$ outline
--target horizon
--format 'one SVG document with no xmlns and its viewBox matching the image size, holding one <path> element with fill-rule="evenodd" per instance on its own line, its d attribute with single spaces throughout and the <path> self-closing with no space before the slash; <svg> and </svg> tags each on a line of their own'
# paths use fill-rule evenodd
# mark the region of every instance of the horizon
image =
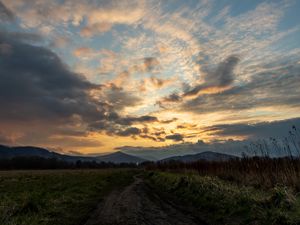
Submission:
<svg viewBox="0 0 300 225">
<path fill-rule="evenodd" d="M 300 128 L 300 16 L 298 12 L 300 2 L 292 0 L 264 1 L 204 1 L 137 1 L 74 1 L 68 0 L 40 1 L 0 0 L 0 144 L 12 146 L 38 146 L 67 154 L 101 154 L 119 151 L 128 152 L 138 146 L 141 152 L 151 149 L 165 150 L 175 145 L 175 152 L 190 154 L 198 144 L 209 145 L 224 143 L 218 152 L 238 155 L 237 144 L 271 137 L 284 138 L 293 126 Z M 190 149 L 179 148 L 183 144 L 191 144 Z"/>
</svg>

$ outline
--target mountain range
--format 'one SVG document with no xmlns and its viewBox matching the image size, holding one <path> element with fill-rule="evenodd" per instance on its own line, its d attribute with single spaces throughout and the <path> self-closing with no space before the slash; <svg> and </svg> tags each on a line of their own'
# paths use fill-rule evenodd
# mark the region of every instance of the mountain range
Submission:
<svg viewBox="0 0 300 225">
<path fill-rule="evenodd" d="M 28 146 L 16 147 L 12 147 L 0 145 L 0 159 L 8 159 L 16 157 L 31 157 L 35 156 L 45 158 L 54 158 L 65 161 L 71 162 L 75 162 L 79 160 L 84 161 L 109 162 L 118 164 L 123 163 L 141 163 L 148 160 L 143 158 L 122 152 L 120 151 L 104 155 L 98 156 L 79 156 L 62 154 L 48 150 L 43 148 Z M 178 156 L 167 157 L 161 160 L 152 160 L 155 161 L 161 161 L 165 162 L 170 161 L 174 161 L 191 162 L 200 160 L 215 161 L 223 161 L 235 158 L 237 158 L 236 156 L 220 153 L 210 151 L 206 151 L 196 154 L 190 154 L 186 155 Z"/>
<path fill-rule="evenodd" d="M 48 150 L 43 148 L 29 146 L 19 147 L 11 147 L 0 145 L 0 159 L 8 159 L 16 157 L 31 157 L 35 156 L 45 158 L 54 158 L 65 161 L 71 162 L 75 162 L 79 160 L 84 161 L 108 162 L 117 163 L 115 164 L 126 163 L 140 163 L 146 160 L 135 156 L 134 156 L 121 152 L 117 152 L 101 156 L 89 157 L 91 156 L 77 156 L 61 154 L 54 152 Z"/>
</svg>

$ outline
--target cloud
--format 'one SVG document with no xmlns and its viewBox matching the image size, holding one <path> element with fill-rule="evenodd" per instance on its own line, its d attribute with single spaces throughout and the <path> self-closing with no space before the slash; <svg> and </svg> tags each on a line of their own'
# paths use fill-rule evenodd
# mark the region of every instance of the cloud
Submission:
<svg viewBox="0 0 300 225">
<path fill-rule="evenodd" d="M 84 37 L 90 38 L 91 37 L 96 34 L 100 34 L 104 33 L 108 31 L 112 28 L 112 24 L 108 23 L 99 23 L 95 24 L 92 25 L 88 26 L 87 26 L 81 29 L 80 34 Z"/>
<path fill-rule="evenodd" d="M 121 110 L 125 109 L 126 107 L 130 107 L 137 106 L 142 101 L 141 97 L 138 96 L 133 93 L 132 93 L 125 91 L 122 87 L 118 87 L 113 84 L 103 92 L 105 92 L 105 94 L 104 95 L 107 102 L 112 105 L 113 108 L 118 111 Z"/>
<path fill-rule="evenodd" d="M 206 142 L 199 140 L 195 143 L 184 143 L 165 146 L 158 147 L 128 146 L 118 147 L 117 149 L 127 153 L 151 160 L 160 160 L 169 157 L 179 155 L 196 154 L 201 152 L 210 151 L 236 155 L 241 156 L 244 152 L 251 155 L 256 154 L 253 150 L 248 152 L 246 147 L 254 143 L 259 143 L 263 139 L 268 143 L 271 148 L 270 153 L 271 156 L 277 156 L 287 154 L 284 152 L 279 152 L 273 148 L 272 143 L 268 141 L 270 137 L 276 138 L 278 142 L 276 143 L 280 145 L 282 140 L 289 135 L 289 131 L 291 131 L 295 134 L 294 126 L 296 127 L 299 137 L 300 118 L 294 118 L 292 119 L 281 120 L 269 122 L 264 122 L 253 124 L 237 123 L 239 124 L 227 124 L 211 126 L 207 128 L 207 132 L 211 132 L 212 135 L 216 135 L 217 138 L 223 138 L 220 140 L 213 140 L 210 142 Z M 247 136 L 246 140 L 233 140 L 229 137 L 240 135 Z M 290 143 L 292 150 L 294 144 Z M 259 149 L 255 150 L 259 152 Z M 178 139 L 180 140 L 180 135 Z"/>
<path fill-rule="evenodd" d="M 158 118 L 153 116 L 151 116 L 145 115 L 147 116 L 133 117 L 126 117 L 117 119 L 116 122 L 120 124 L 126 125 L 130 125 L 134 123 L 149 123 L 158 122 Z"/>
<path fill-rule="evenodd" d="M 15 27 L 8 24 L 2 24 L 5 29 L 22 31 L 11 33 L 1 31 L 0 56 L 1 102 L 7 107 L 0 112 L 1 130 L 11 129 L 8 133 L 14 130 L 24 133 L 25 127 L 35 129 L 45 137 L 55 134 L 63 136 L 73 135 L 77 137 L 96 132 L 118 135 L 133 127 L 139 128 L 142 133 L 129 136 L 157 141 L 164 141 L 166 136 L 175 134 L 177 125 L 184 134 L 184 140 L 195 140 L 190 132 L 198 132 L 204 125 L 217 123 L 238 113 L 230 122 L 259 121 L 266 115 L 267 119 L 287 118 L 299 108 L 299 51 L 292 35 L 299 31 L 297 27 L 289 29 L 279 24 L 285 24 L 285 19 L 281 20 L 287 11 L 287 1 L 254 3 L 243 11 L 236 11 L 231 3 L 220 11 L 211 0 L 193 3 L 126 0 L 122 1 L 38 0 L 23 1 L 17 0 L 0 0 L 0 19 L 8 21 L 13 18 Z M 198 130 L 184 125 L 185 123 L 198 124 Z M 162 135 L 154 130 L 157 126 L 164 126 Z M 173 117 L 179 118 L 177 122 L 171 121 Z M 42 133 L 42 123 L 47 127 Z M 26 33 L 29 30 L 40 34 Z M 82 78 L 81 73 L 89 79 Z"/>
<path fill-rule="evenodd" d="M 2 43 L 1 45 L 0 43 L 0 55 L 8 55 L 12 53 L 12 46 L 6 43 Z"/>
<path fill-rule="evenodd" d="M 20 140 L 27 141 L 33 137 L 43 139 L 49 138 L 53 135 L 70 136 L 77 137 L 81 135 L 85 135 L 89 132 L 100 132 L 104 131 L 115 135 L 126 136 L 134 136 L 139 134 L 137 128 L 127 127 L 133 124 L 139 124 L 150 123 L 158 121 L 156 117 L 144 115 L 145 116 L 120 116 L 118 113 L 127 107 L 138 105 L 141 99 L 133 94 L 113 85 L 108 86 L 93 84 L 80 75 L 70 70 L 55 53 L 46 48 L 33 45 L 23 41 L 14 33 L 4 33 L 2 32 L 0 36 L 1 55 L 0 68 L 0 103 L 1 107 L 0 116 L 0 121 L 3 125 L 0 131 L 9 127 L 24 132 Z M 26 132 L 29 128 L 28 123 L 34 132 Z M 47 130 L 42 130 L 45 125 Z"/>
<path fill-rule="evenodd" d="M 136 23 L 140 20 L 145 16 L 145 5 L 144 1 L 121 1 L 123 2 L 112 0 L 114 1 L 99 1 L 89 9 L 90 11 L 85 11 L 85 16 L 87 19 L 87 24 L 81 31 L 81 35 L 85 37 L 91 37 L 98 34 L 101 34 L 108 31 L 115 25 L 122 24 L 131 25 Z"/>
<path fill-rule="evenodd" d="M 42 43 L 43 43 L 43 37 L 40 35 L 36 33 L 20 32 L 9 32 L 5 30 L 1 30 L 3 31 L 0 31 L 0 36 L 3 37 L 8 38 L 6 39 L 11 39 L 11 41 L 26 43 L 32 45 L 38 45 Z"/>
<path fill-rule="evenodd" d="M 165 124 L 173 123 L 174 122 L 178 120 L 178 118 L 173 118 L 171 119 L 165 120 L 161 120 L 160 123 Z"/>
<path fill-rule="evenodd" d="M 235 76 L 234 78 L 234 73 L 233 73 L 236 66 L 240 59 L 236 56 L 228 56 L 224 61 L 219 64 L 215 72 L 209 73 L 209 72 L 205 75 L 204 79 L 204 83 L 202 84 L 197 85 L 184 93 L 183 95 L 184 97 L 189 96 L 194 96 L 198 94 L 199 92 L 203 91 L 218 90 L 227 87 L 233 83 Z"/>
<path fill-rule="evenodd" d="M 191 111 L 199 114 L 204 113 L 223 111 L 227 111 L 244 110 L 261 107 L 278 107 L 282 106 L 291 107 L 299 107 L 300 97 L 300 90 L 297 88 L 300 84 L 300 65 L 292 61 L 288 63 L 283 63 L 277 62 L 273 65 L 265 65 L 259 73 L 252 74 L 251 78 L 246 82 L 233 87 L 220 93 L 207 94 L 203 94 L 193 99 L 183 102 L 179 107 L 184 111 Z"/>
<path fill-rule="evenodd" d="M 74 56 L 79 57 L 86 58 L 87 56 L 87 58 L 95 56 L 97 53 L 96 51 L 91 48 L 85 47 L 78 47 L 80 48 L 76 48 L 73 52 Z"/>
<path fill-rule="evenodd" d="M 131 128 L 128 128 L 124 130 L 119 131 L 117 134 L 120 136 L 132 136 L 139 135 L 141 132 L 142 131 L 138 128 L 134 127 L 129 127 Z"/>
<path fill-rule="evenodd" d="M 145 58 L 144 59 L 144 64 L 145 70 L 149 72 L 150 71 L 151 71 L 156 67 L 159 65 L 159 61 L 154 57 L 147 57 Z"/>
<path fill-rule="evenodd" d="M 162 98 L 161 102 L 165 103 L 166 102 L 179 102 L 183 99 L 182 98 L 178 93 L 173 93 L 168 96 Z"/>
<path fill-rule="evenodd" d="M 144 1 L 114 1 L 116 0 L 108 1 L 103 0 L 97 1 L 89 0 L 85 1 L 75 0 L 68 0 L 62 1 L 58 0 L 54 0 L 50 2 L 45 0 L 33 0 L 29 1 L 9 0 L 2 0 L 20 20 L 23 27 L 35 28 L 42 30 L 46 28 L 54 31 L 58 26 L 62 27 L 73 26 L 81 28 L 80 34 L 84 37 L 89 37 L 109 31 L 113 26 L 121 24 L 132 25 L 137 23 L 145 16 L 146 6 Z M 1 7 L 1 11 L 6 12 L 6 18 L 7 16 L 7 7 Z"/>
<path fill-rule="evenodd" d="M 0 94 L 0 103 L 6 110 L 1 110 L 0 114 L 1 120 L 9 119 L 16 120 L 28 120 L 41 119 L 46 120 L 50 118 L 62 120 L 71 117 L 76 114 L 87 119 L 95 117 L 100 113 L 96 105 L 88 95 L 90 90 L 99 88 L 99 85 L 92 84 L 79 75 L 69 70 L 56 54 L 45 48 L 35 46 L 21 42 L 10 36 L 13 34 L 6 34 L 1 33 L 0 42 L 11 46 L 11 54 L 7 54 L 3 55 L 0 64 L 1 75 Z"/>
<path fill-rule="evenodd" d="M 249 138 L 254 139 L 266 139 L 270 137 L 278 138 L 282 138 L 286 136 L 293 126 L 300 128 L 300 118 L 289 119 L 269 122 L 262 122 L 251 124 L 242 123 L 232 124 L 220 124 L 209 127 L 204 131 L 212 134 L 210 135 L 215 135 L 221 137 L 240 136 Z"/>
<path fill-rule="evenodd" d="M 175 134 L 168 135 L 164 138 L 171 140 L 176 141 L 176 142 L 183 141 L 184 136 L 181 134 L 177 133 Z"/>
<path fill-rule="evenodd" d="M 237 56 L 231 55 L 221 62 L 213 72 L 206 72 L 200 71 L 204 76 L 203 82 L 192 87 L 188 85 L 185 87 L 182 94 L 173 93 L 168 96 L 161 98 L 157 103 L 161 108 L 172 107 L 172 105 L 182 102 L 185 98 L 196 97 L 196 99 L 203 98 L 203 96 L 209 96 L 210 94 L 219 93 L 228 89 L 232 88 L 231 86 L 235 78 L 234 70 L 240 60 Z"/>
<path fill-rule="evenodd" d="M 156 57 L 146 57 L 138 60 L 134 60 L 137 62 L 128 62 L 132 65 L 127 65 L 127 67 L 126 71 L 131 74 L 138 73 L 157 73 L 159 68 L 160 63 Z M 155 82 L 154 80 L 153 82 Z"/>
<path fill-rule="evenodd" d="M 15 17 L 12 11 L 9 9 L 0 1 L 0 22 L 10 22 L 14 21 Z"/>
<path fill-rule="evenodd" d="M 173 84 L 171 83 L 175 80 L 169 79 L 162 79 L 151 76 L 150 79 L 151 84 L 156 88 L 162 88 L 168 85 Z"/>
</svg>

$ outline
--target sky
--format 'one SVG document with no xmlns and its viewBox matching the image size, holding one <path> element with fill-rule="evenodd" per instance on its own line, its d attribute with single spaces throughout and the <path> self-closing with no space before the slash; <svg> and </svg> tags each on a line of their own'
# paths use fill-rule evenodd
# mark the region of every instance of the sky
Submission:
<svg viewBox="0 0 300 225">
<path fill-rule="evenodd" d="M 160 149 L 176 145 L 240 141 L 274 136 L 283 137 L 293 125 L 300 125 L 300 1 L 294 0 L 271 1 L 237 0 L 125 0 L 121 1 L 107 0 L 0 0 L 0 143 L 10 145 L 32 145 L 46 147 L 57 151 L 88 154 L 117 151 L 125 146 Z"/>
</svg>

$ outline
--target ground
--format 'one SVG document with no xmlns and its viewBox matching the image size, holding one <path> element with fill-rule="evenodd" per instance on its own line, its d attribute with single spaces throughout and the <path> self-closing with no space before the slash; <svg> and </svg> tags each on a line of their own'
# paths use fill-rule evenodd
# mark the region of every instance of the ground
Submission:
<svg viewBox="0 0 300 225">
<path fill-rule="evenodd" d="M 169 173 L 158 171 L 144 171 L 140 169 L 102 169 L 98 170 L 62 170 L 34 171 L 0 171 L 0 225 L 7 225 L 150 225 L 190 225 L 219 224 L 276 225 L 292 225 L 300 224 L 300 196 L 285 187 L 276 187 L 272 189 L 258 189 L 254 187 L 241 185 L 215 177 L 205 176 L 200 176 L 194 173 Z"/>
<path fill-rule="evenodd" d="M 172 202 L 164 200 L 147 186 L 142 178 L 136 176 L 134 182 L 123 190 L 113 191 L 92 215 L 85 225 L 196 225 L 205 224 L 183 208 Z"/>
</svg>

